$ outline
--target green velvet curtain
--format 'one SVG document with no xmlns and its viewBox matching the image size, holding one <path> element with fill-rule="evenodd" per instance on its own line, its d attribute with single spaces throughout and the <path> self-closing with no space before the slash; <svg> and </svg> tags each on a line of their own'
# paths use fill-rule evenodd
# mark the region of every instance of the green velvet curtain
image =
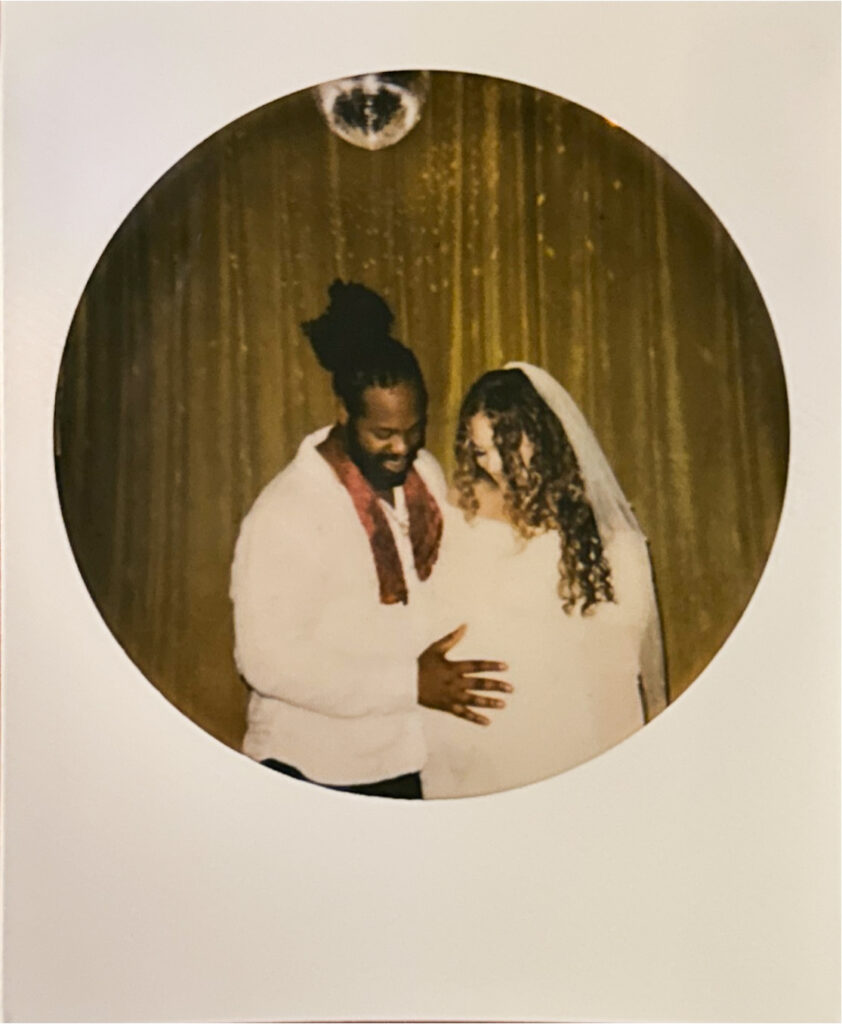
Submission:
<svg viewBox="0 0 842 1024">
<path fill-rule="evenodd" d="M 683 179 L 645 146 L 600 117 L 560 98 L 506 81 L 435 72 L 421 122 L 401 143 L 376 153 L 356 149 L 329 133 L 308 91 L 272 103 L 227 126 L 187 155 L 148 192 L 117 232 L 91 277 L 72 325 L 60 374 L 56 410 L 56 467 L 62 506 L 73 550 L 93 599 L 126 652 L 168 699 L 214 736 L 236 747 L 243 733 L 246 692 L 233 666 L 229 568 L 239 523 L 260 490 L 292 456 L 302 435 L 333 419 L 331 391 L 298 326 L 323 311 L 332 278 L 361 281 L 385 295 L 396 315 L 396 335 L 415 349 L 432 393 L 428 445 L 450 471 L 450 449 L 460 397 L 475 376 L 514 357 L 539 363 L 563 381 L 592 424 L 649 537 L 659 589 L 673 699 L 691 683 L 732 630 L 759 579 L 777 526 L 786 478 L 788 427 L 785 385 L 773 328 L 750 272 L 721 224 Z"/>
</svg>

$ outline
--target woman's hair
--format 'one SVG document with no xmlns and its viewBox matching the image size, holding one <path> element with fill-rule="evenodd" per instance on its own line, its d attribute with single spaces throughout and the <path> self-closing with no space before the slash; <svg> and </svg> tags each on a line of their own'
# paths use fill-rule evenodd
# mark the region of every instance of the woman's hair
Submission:
<svg viewBox="0 0 842 1024">
<path fill-rule="evenodd" d="M 526 374 L 518 369 L 487 372 L 471 386 L 461 406 L 455 444 L 457 466 L 455 480 L 460 505 L 470 519 L 477 513 L 476 481 L 486 475 L 476 461 L 470 437 L 469 423 L 480 412 L 488 418 L 502 463 L 506 485 L 503 495 L 507 511 L 518 534 L 527 539 L 552 528 L 560 534 L 560 548 L 558 592 L 566 612 L 570 613 L 580 604 L 582 614 L 600 601 L 614 601 L 611 573 L 590 503 L 587 498 L 577 458 L 560 421 L 536 391 Z M 526 465 L 520 451 L 524 436 L 531 444 L 534 452 Z"/>
<path fill-rule="evenodd" d="M 362 396 L 365 389 L 372 386 L 387 388 L 406 381 L 416 388 L 423 407 L 427 405 L 427 392 L 418 362 L 412 351 L 392 337 L 389 333 L 394 317 L 387 303 L 376 293 L 358 283 L 345 283 L 337 279 L 328 287 L 329 305 L 319 318 L 301 324 L 302 330 L 309 339 L 318 361 L 332 376 L 333 391 L 344 403 L 353 418 L 364 413 Z"/>
</svg>

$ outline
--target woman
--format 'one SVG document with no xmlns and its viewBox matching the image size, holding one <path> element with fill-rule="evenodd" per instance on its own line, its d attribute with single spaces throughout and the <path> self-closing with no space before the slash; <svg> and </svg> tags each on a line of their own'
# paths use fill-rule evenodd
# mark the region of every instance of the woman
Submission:
<svg viewBox="0 0 842 1024">
<path fill-rule="evenodd" d="M 434 712 L 424 712 L 429 754 L 422 778 L 425 797 L 469 796 L 499 791 L 553 776 L 615 745 L 664 708 L 666 696 L 660 627 L 646 540 L 590 428 L 566 391 L 545 370 L 514 362 L 477 380 L 463 400 L 456 437 L 457 464 L 441 559 L 434 578 L 445 619 L 468 623 L 466 638 L 452 654 L 459 658 L 490 649 L 510 666 L 506 677 L 515 687 L 504 709 L 490 712 L 491 723 L 486 727 Z"/>
</svg>

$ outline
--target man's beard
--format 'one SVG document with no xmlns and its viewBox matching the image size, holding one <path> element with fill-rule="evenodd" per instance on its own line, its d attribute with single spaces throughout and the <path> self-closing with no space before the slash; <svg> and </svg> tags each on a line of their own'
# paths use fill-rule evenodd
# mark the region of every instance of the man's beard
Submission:
<svg viewBox="0 0 842 1024">
<path fill-rule="evenodd" d="M 349 424 L 345 431 L 347 448 L 349 456 L 375 491 L 387 491 L 403 485 L 420 449 L 421 445 L 414 446 L 402 459 L 403 464 L 401 470 L 388 469 L 385 463 L 397 460 L 395 456 L 383 455 L 374 455 L 364 450 L 359 443 L 353 426 Z"/>
</svg>

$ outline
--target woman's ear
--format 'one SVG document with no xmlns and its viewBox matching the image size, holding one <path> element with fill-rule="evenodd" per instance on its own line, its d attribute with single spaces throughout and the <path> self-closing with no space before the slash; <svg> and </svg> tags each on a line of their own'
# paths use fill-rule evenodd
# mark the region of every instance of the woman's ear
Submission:
<svg viewBox="0 0 842 1024">
<path fill-rule="evenodd" d="M 337 403 L 337 412 L 336 416 L 338 424 L 344 427 L 348 424 L 350 417 L 348 410 L 344 402 L 340 399 Z"/>
</svg>

